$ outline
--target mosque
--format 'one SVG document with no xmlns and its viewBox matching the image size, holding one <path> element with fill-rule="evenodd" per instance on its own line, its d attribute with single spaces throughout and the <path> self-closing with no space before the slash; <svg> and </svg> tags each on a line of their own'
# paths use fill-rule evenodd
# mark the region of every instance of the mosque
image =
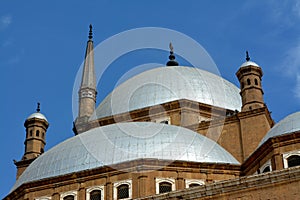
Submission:
<svg viewBox="0 0 300 200">
<path fill-rule="evenodd" d="M 92 27 L 90 27 L 80 88 L 78 92 L 79 110 L 73 129 L 75 135 L 45 152 L 46 136 L 49 124 L 45 115 L 41 113 L 39 105 L 35 113 L 26 118 L 24 125 L 26 130 L 25 149 L 23 157 L 14 163 L 17 169 L 16 183 L 4 200 L 95 200 L 130 199 L 245 199 L 300 199 L 300 112 L 294 113 L 275 124 L 264 101 L 262 81 L 263 72 L 261 66 L 251 61 L 248 54 L 236 73 L 240 86 L 238 87 L 221 77 L 201 69 L 178 65 L 171 45 L 169 60 L 164 66 L 145 71 L 125 81 L 116 88 L 96 107 L 96 81 L 95 74 Z"/>
</svg>

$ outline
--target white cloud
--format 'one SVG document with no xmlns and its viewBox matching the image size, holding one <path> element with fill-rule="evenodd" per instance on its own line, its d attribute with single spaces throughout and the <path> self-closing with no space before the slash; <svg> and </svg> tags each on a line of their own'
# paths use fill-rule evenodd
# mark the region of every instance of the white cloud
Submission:
<svg viewBox="0 0 300 200">
<path fill-rule="evenodd" d="M 283 71 L 285 74 L 296 82 L 295 88 L 294 89 L 294 93 L 296 97 L 300 99 L 300 38 L 297 43 L 291 48 L 288 50 L 286 54 L 282 65 Z"/>
<path fill-rule="evenodd" d="M 12 17 L 9 15 L 3 15 L 5 16 L 1 16 L 0 19 L 0 29 L 4 29 L 9 26 L 12 22 Z"/>
<path fill-rule="evenodd" d="M 296 2 L 293 8 L 293 13 L 296 17 L 300 19 L 300 1 L 296 1 Z"/>
<path fill-rule="evenodd" d="M 297 44 L 293 47 L 288 50 L 285 56 L 285 58 L 283 64 L 283 65 L 286 70 L 286 74 L 294 76 L 295 74 L 295 73 L 299 72 L 300 75 L 300 39 Z"/>
<path fill-rule="evenodd" d="M 271 1 L 267 1 L 267 9 L 270 14 L 269 15 L 270 19 L 275 23 L 278 25 L 286 27 L 287 26 L 293 26 L 298 24 L 300 20 L 300 4 L 299 0 L 280 0 L 282 1 L 274 0 L 269 0 Z"/>
<path fill-rule="evenodd" d="M 297 73 L 296 78 L 296 86 L 294 92 L 295 96 L 299 99 L 300 99 L 300 74 Z"/>
</svg>

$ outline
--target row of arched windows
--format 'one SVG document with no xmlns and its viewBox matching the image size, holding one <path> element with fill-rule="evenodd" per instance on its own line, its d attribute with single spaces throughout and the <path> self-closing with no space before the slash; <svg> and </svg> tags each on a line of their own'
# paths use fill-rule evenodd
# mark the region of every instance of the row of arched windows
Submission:
<svg viewBox="0 0 300 200">
<path fill-rule="evenodd" d="M 131 192 L 130 188 L 132 183 L 128 181 L 128 184 L 127 182 L 119 184 L 117 184 L 119 185 L 115 188 L 117 193 L 115 194 L 118 200 L 119 199 L 130 199 L 131 197 Z M 88 195 L 87 196 L 87 200 L 100 200 L 104 199 L 103 193 L 103 189 L 102 187 L 104 186 L 98 186 L 100 187 L 92 188 L 87 190 Z M 159 182 L 158 187 L 159 194 L 170 192 L 174 190 L 175 188 L 174 186 L 175 182 L 164 181 L 160 181 L 162 182 Z M 72 192 L 68 192 L 64 194 L 61 196 L 61 200 L 77 200 L 77 193 L 78 192 L 74 191 Z M 199 186 L 204 184 L 201 183 L 195 182 L 191 181 L 193 182 L 187 182 L 187 187 L 194 187 Z M 35 200 L 49 200 L 52 198 L 50 197 L 43 197 Z M 102 188 L 102 189 L 98 189 L 101 188 Z"/>
<path fill-rule="evenodd" d="M 246 83 L 247 85 L 251 85 L 251 80 L 248 78 L 246 81 Z M 257 87 L 259 85 L 258 82 L 258 81 L 255 77 L 254 82 L 254 83 Z M 245 86 L 245 84 L 243 81 L 241 84 L 241 85 L 242 90 Z"/>
<path fill-rule="evenodd" d="M 40 133 L 41 133 L 41 137 L 44 138 L 45 136 L 45 132 L 40 132 L 40 130 L 36 130 L 35 132 L 35 136 L 38 137 L 40 137 Z M 33 135 L 33 130 L 30 130 L 29 132 L 29 136 L 32 137 Z M 27 136 L 28 138 L 28 135 Z"/>
<path fill-rule="evenodd" d="M 288 168 L 298 166 L 300 166 L 300 155 L 292 154 L 287 156 L 284 156 L 283 160 L 284 162 L 284 168 Z M 270 159 L 266 164 L 257 171 L 258 174 L 262 173 L 266 173 L 272 171 L 272 169 L 271 164 Z"/>
</svg>

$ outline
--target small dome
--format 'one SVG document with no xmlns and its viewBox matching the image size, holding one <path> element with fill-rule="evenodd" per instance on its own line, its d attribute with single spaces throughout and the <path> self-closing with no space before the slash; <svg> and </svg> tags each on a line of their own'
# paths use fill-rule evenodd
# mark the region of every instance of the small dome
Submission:
<svg viewBox="0 0 300 200">
<path fill-rule="evenodd" d="M 286 117 L 275 125 L 266 135 L 261 141 L 259 145 L 260 146 L 270 138 L 293 132 L 298 131 L 300 130 L 300 112 L 296 112 L 296 113 L 291 114 Z"/>
<path fill-rule="evenodd" d="M 250 66 L 254 66 L 259 67 L 259 65 L 254 62 L 250 61 L 247 61 L 243 63 L 240 67 Z"/>
<path fill-rule="evenodd" d="M 240 89 L 233 84 L 219 76 L 197 68 L 180 66 L 168 66 L 166 67 L 161 67 L 149 70 L 139 74 L 126 81 L 113 90 L 100 104 L 96 110 L 96 114 L 90 118 L 92 120 L 117 114 L 124 113 L 139 109 L 161 104 L 177 100 L 184 99 L 190 100 L 218 107 L 234 110 L 240 110 L 241 104 Z"/>
<path fill-rule="evenodd" d="M 25 183 L 46 178 L 58 176 L 95 168 L 117 164 L 119 163 L 141 159 L 157 159 L 171 162 L 177 160 L 204 163 L 224 163 L 238 165 L 240 164 L 234 157 L 214 141 L 204 136 L 185 128 L 177 126 L 148 122 L 131 122 L 129 123 L 119 123 L 96 128 L 83 133 L 69 139 L 59 144 L 43 154 L 30 164 L 29 166 L 18 179 L 12 190 Z"/>
<path fill-rule="evenodd" d="M 32 114 L 27 118 L 27 120 L 30 119 L 35 118 L 42 119 L 46 121 L 47 121 L 46 117 L 42 114 L 40 112 L 36 112 Z"/>
</svg>

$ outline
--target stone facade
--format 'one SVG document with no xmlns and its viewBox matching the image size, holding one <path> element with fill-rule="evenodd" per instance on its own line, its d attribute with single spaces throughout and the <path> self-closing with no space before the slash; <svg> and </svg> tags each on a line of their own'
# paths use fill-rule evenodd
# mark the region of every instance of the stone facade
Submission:
<svg viewBox="0 0 300 200">
<path fill-rule="evenodd" d="M 300 193 L 299 189 L 300 185 L 300 168 L 286 169 L 271 173 L 256 175 L 240 178 L 224 181 L 214 183 L 203 186 L 201 186 L 180 191 L 173 192 L 166 194 L 162 194 L 138 199 L 143 200 L 147 200 L 176 199 L 188 199 L 203 200 L 208 199 L 221 200 L 225 199 L 236 200 L 257 200 L 255 199 L 270 200 L 291 199 L 296 200 L 300 199 Z"/>
</svg>

